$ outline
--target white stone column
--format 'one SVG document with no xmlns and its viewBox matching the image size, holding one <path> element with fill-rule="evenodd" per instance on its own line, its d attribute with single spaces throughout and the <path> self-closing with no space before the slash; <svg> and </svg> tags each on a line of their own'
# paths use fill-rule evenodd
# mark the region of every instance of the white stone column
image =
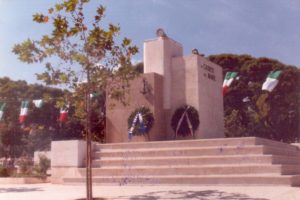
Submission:
<svg viewBox="0 0 300 200">
<path fill-rule="evenodd" d="M 171 109 L 171 87 L 172 77 L 171 73 L 172 63 L 172 58 L 182 56 L 183 52 L 182 45 L 168 37 L 159 37 L 155 39 L 144 41 L 144 73 L 150 73 L 154 72 L 159 74 L 163 76 L 164 80 L 163 90 L 164 98 L 163 104 L 164 109 Z"/>
</svg>

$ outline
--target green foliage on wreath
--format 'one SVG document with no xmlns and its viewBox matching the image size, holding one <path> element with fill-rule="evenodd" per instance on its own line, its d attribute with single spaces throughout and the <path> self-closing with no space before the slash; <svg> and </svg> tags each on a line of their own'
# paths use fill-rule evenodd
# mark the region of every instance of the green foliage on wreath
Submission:
<svg viewBox="0 0 300 200">
<path fill-rule="evenodd" d="M 194 107 L 190 106 L 189 107 L 189 108 L 187 111 L 192 127 L 193 131 L 195 131 L 198 127 L 200 123 L 198 112 Z M 176 110 L 172 117 L 171 122 L 171 126 L 174 131 L 175 132 L 180 119 L 188 106 L 188 105 L 184 105 Z M 186 116 L 185 116 L 180 126 L 177 134 L 181 136 L 187 136 L 191 134 L 188 124 Z"/>
<path fill-rule="evenodd" d="M 140 112 L 142 115 L 145 128 L 145 132 L 140 132 L 139 130 L 141 129 L 140 125 L 141 125 L 140 123 L 136 123 L 134 130 L 132 134 L 135 135 L 142 135 L 148 133 L 151 129 L 154 123 L 154 117 L 152 113 L 149 108 L 145 107 L 139 107 L 141 108 L 137 108 L 134 112 L 133 111 L 130 115 L 128 119 L 128 130 L 131 128 L 133 121 L 138 112 Z"/>
</svg>

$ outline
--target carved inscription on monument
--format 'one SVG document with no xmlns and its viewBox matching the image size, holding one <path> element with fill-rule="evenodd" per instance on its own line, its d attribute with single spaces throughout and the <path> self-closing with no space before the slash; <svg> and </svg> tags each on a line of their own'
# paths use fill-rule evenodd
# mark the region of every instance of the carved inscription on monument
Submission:
<svg viewBox="0 0 300 200">
<path fill-rule="evenodd" d="M 203 73 L 204 77 L 205 77 L 211 80 L 216 81 L 214 72 L 214 68 L 206 64 L 202 64 L 201 67 L 202 68 L 206 71 Z"/>
</svg>

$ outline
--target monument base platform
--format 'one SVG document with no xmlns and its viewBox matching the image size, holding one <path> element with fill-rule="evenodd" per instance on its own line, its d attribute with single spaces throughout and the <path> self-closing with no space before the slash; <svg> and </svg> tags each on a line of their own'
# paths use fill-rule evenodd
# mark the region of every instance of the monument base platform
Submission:
<svg viewBox="0 0 300 200">
<path fill-rule="evenodd" d="M 94 184 L 108 184 L 127 185 L 136 184 L 140 185 L 165 184 L 230 185 L 277 185 L 300 186 L 300 149 L 296 146 L 265 139 L 252 137 L 246 137 L 244 138 L 232 138 L 170 141 L 148 142 L 114 143 L 115 144 L 95 144 L 94 149 L 93 172 L 93 180 Z M 60 173 L 61 182 L 65 184 L 85 184 L 85 168 L 77 168 L 71 177 L 69 172 L 64 176 Z"/>
</svg>

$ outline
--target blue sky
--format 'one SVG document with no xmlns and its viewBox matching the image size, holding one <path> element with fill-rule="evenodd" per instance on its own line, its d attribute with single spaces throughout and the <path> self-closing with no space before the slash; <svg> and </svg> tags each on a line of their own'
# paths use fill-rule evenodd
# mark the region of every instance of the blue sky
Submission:
<svg viewBox="0 0 300 200">
<path fill-rule="evenodd" d="M 155 37 L 156 28 L 163 28 L 169 36 L 183 45 L 185 54 L 189 54 L 194 47 L 206 55 L 225 53 L 248 54 L 257 57 L 268 57 L 276 59 L 284 63 L 300 67 L 300 0 L 92 0 L 86 10 L 90 16 L 99 3 L 107 7 L 105 21 L 120 24 L 122 36 L 127 36 L 139 47 L 140 53 L 133 59 L 142 60 L 143 41 Z M 7 76 L 15 80 L 22 79 L 31 83 L 36 82 L 35 73 L 43 71 L 43 65 L 36 64 L 30 65 L 20 62 L 11 51 L 14 44 L 19 43 L 28 38 L 39 39 L 43 34 L 48 33 L 51 29 L 49 25 L 40 25 L 32 22 L 32 14 L 39 12 L 46 13 L 49 8 L 60 0 L 0 0 L 0 77 Z"/>
</svg>

